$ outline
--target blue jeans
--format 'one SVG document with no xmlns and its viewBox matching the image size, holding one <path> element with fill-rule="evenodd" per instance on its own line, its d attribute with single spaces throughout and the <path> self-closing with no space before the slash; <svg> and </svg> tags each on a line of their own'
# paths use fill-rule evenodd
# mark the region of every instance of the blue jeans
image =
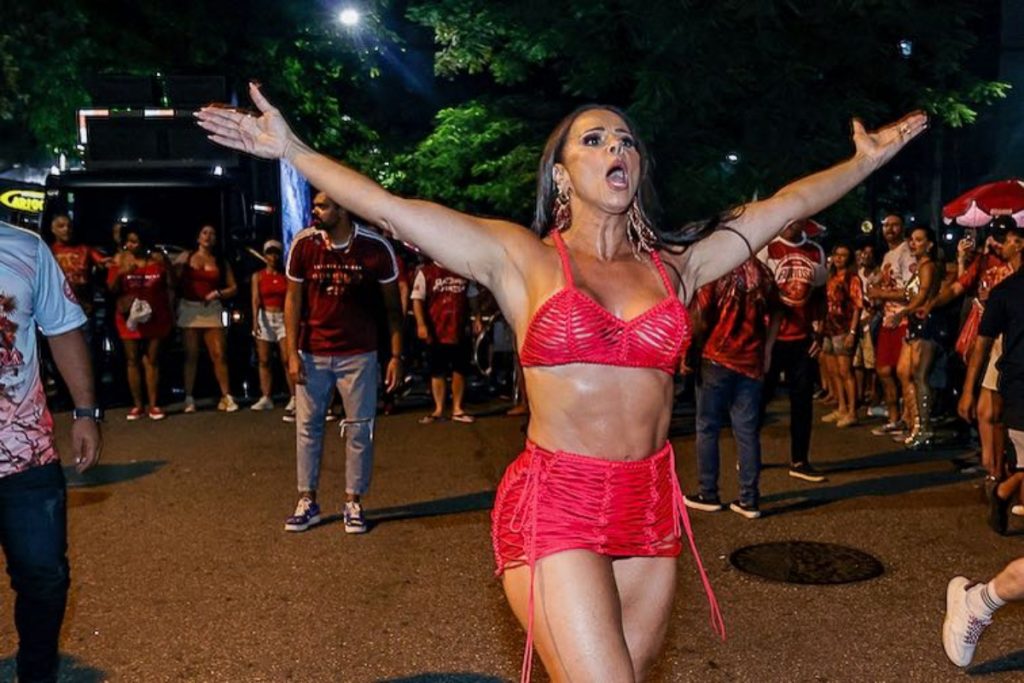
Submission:
<svg viewBox="0 0 1024 683">
<path fill-rule="evenodd" d="M 761 467 L 760 430 L 760 406 L 763 384 L 763 380 L 756 380 L 718 364 L 705 360 L 701 364 L 700 380 L 697 387 L 696 446 L 700 495 L 710 498 L 717 498 L 720 466 L 719 449 L 719 434 L 729 418 L 736 443 L 739 466 L 740 503 L 757 506 L 759 499 L 759 476 Z"/>
<path fill-rule="evenodd" d="M 303 352 L 301 356 L 307 383 L 296 385 L 296 438 L 298 491 L 302 492 L 317 491 L 325 430 L 324 420 L 336 387 L 341 396 L 346 418 L 341 421 L 341 436 L 346 439 L 346 490 L 347 494 L 364 495 L 369 488 L 373 459 L 373 432 L 377 403 L 378 369 L 377 352 L 342 356 L 319 355 Z"/>
<path fill-rule="evenodd" d="M 58 640 L 65 610 L 70 579 L 67 551 L 65 478 L 59 463 L 51 463 L 0 479 L 0 542 L 6 557 L 7 569 L 15 595 L 14 613 L 15 625 L 20 641 L 16 659 L 18 680 L 24 683 L 57 681 L 58 662 Z"/>
</svg>

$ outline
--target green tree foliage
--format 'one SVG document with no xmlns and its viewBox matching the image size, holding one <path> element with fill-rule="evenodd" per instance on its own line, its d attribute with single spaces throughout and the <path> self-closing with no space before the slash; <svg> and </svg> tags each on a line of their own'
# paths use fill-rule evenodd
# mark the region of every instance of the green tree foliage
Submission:
<svg viewBox="0 0 1024 683">
<path fill-rule="evenodd" d="M 628 110 L 659 161 L 656 175 L 669 222 L 700 218 L 756 195 L 765 196 L 792 178 L 849 155 L 849 117 L 856 114 L 872 127 L 914 108 L 926 108 L 937 122 L 953 127 L 971 124 L 982 106 L 1004 95 L 1007 86 L 973 75 L 967 67 L 977 37 L 979 4 L 969 0 L 584 0 L 365 0 L 363 25 L 354 31 L 337 25 L 335 3 L 264 0 L 166 2 L 162 0 L 50 0 L 44 4 L 16 3 L 6 12 L 0 52 L 0 163 L 30 149 L 75 151 L 74 109 L 90 104 L 87 86 L 92 75 L 108 73 L 219 74 L 240 85 L 255 77 L 306 139 L 404 193 L 440 200 L 466 210 L 530 221 L 537 159 L 548 130 L 578 103 L 595 100 L 619 105 Z M 921 198 L 931 141 L 924 141 L 902 157 L 882 182 L 888 195 Z M 416 91 L 400 75 L 417 49 L 432 57 L 437 80 Z M 829 223 L 855 225 L 865 213 L 863 189 L 825 218 Z M 913 41 L 912 57 L 900 57 L 899 41 Z"/>
<path fill-rule="evenodd" d="M 967 23 L 975 14 L 975 3 L 965 0 L 731 0 L 660 3 L 644 0 L 577 0 L 495 3 L 484 0 L 432 0 L 413 4 L 408 16 L 432 28 L 439 47 L 435 64 L 440 77 L 488 72 L 496 83 L 510 90 L 532 89 L 540 97 L 561 99 L 568 106 L 583 101 L 609 101 L 626 107 L 658 156 L 661 194 L 671 220 L 707 215 L 757 194 L 770 193 L 794 177 L 840 159 L 850 152 L 848 118 L 856 114 L 872 127 L 915 108 L 927 108 L 938 121 L 953 126 L 973 122 L 977 107 L 1003 95 L 1006 85 L 984 82 L 964 69 L 976 36 Z M 864 214 L 862 191 L 833 212 L 834 219 L 849 224 Z M 900 40 L 911 40 L 914 53 L 906 59 L 899 52 Z"/>
</svg>

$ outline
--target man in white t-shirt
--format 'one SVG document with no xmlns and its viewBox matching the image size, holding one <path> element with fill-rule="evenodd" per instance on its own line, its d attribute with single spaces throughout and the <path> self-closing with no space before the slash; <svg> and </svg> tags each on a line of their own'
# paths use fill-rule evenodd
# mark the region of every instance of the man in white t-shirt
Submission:
<svg viewBox="0 0 1024 683">
<path fill-rule="evenodd" d="M 905 434 L 908 428 L 900 413 L 896 371 L 906 332 L 906 317 L 897 318 L 893 315 L 907 303 L 905 285 L 911 280 L 916 267 L 916 261 L 905 238 L 903 220 L 899 215 L 889 214 L 882 221 L 882 232 L 889 249 L 883 258 L 878 284 L 868 289 L 868 297 L 875 303 L 881 305 L 883 314 L 882 326 L 879 331 L 875 352 L 876 373 L 882 385 L 887 411 L 887 422 L 882 426 L 873 430 L 872 434 L 898 436 Z M 899 378 L 904 385 L 913 380 L 909 376 Z"/>
<path fill-rule="evenodd" d="M 15 594 L 14 617 L 19 639 L 16 673 L 19 681 L 57 681 L 58 639 L 65 609 L 69 584 L 67 549 L 65 479 L 53 438 L 53 419 L 46 405 L 39 369 L 36 328 L 46 336 L 54 359 L 75 403 L 72 437 L 73 456 L 79 472 L 89 468 L 99 459 L 101 442 L 99 424 L 103 412 L 97 407 L 89 358 L 83 330 L 85 316 L 52 253 L 36 234 L 0 222 L 0 541 Z"/>
</svg>

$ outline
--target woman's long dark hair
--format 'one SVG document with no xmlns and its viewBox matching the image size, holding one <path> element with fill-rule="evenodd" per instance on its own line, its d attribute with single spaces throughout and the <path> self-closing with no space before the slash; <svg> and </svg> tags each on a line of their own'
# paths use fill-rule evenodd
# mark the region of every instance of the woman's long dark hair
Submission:
<svg viewBox="0 0 1024 683">
<path fill-rule="evenodd" d="M 932 243 L 927 253 L 931 260 L 937 263 L 939 262 L 938 244 L 936 239 L 936 235 L 934 231 L 930 226 L 924 225 L 916 225 L 909 230 L 908 236 L 919 230 L 924 232 L 927 239 Z"/>
<path fill-rule="evenodd" d="M 579 116 L 589 111 L 602 110 L 614 113 L 624 121 L 634 140 L 641 163 L 636 200 L 642 215 L 648 219 L 657 238 L 656 248 L 667 248 L 689 245 L 710 234 L 723 222 L 736 217 L 740 212 L 735 208 L 706 220 L 691 222 L 673 230 L 665 230 L 659 227 L 660 208 L 652 177 L 654 162 L 637 130 L 633 121 L 623 110 L 615 106 L 592 103 L 581 106 L 562 119 L 548 138 L 540 160 L 537 183 L 537 194 L 534 217 L 531 229 L 543 238 L 549 233 L 553 225 L 555 199 L 557 195 L 557 186 L 554 180 L 553 170 L 556 163 L 562 163 L 565 144 L 572 125 Z"/>
</svg>

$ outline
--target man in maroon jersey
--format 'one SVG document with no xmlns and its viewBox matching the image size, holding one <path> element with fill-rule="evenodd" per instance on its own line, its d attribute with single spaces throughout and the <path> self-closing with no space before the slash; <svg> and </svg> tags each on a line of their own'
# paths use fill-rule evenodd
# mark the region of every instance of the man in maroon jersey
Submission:
<svg viewBox="0 0 1024 683">
<path fill-rule="evenodd" d="M 825 256 L 821 247 L 808 237 L 821 231 L 817 223 L 804 219 L 789 223 L 776 239 L 769 243 L 758 255 L 773 273 L 783 308 L 783 315 L 777 341 L 773 348 L 770 368 L 766 378 L 762 400 L 762 413 L 773 394 L 781 372 L 785 373 L 789 390 L 791 450 L 789 476 L 813 482 L 821 482 L 827 478 L 808 464 L 813 407 L 812 402 L 814 367 L 813 358 L 821 350 L 816 338 L 815 324 L 819 324 L 823 312 L 821 289 L 826 279 Z"/>
<path fill-rule="evenodd" d="M 719 459 L 719 432 L 729 423 L 736 441 L 739 476 L 739 498 L 729 508 L 749 520 L 759 517 L 759 477 L 761 465 L 760 432 L 760 408 L 765 370 L 781 320 L 781 310 L 772 273 L 757 258 L 751 258 L 729 273 L 697 291 L 695 323 L 705 341 L 697 390 L 696 446 L 700 492 L 684 496 L 687 507 L 705 511 L 717 511 L 722 509 L 718 491 Z"/>
<path fill-rule="evenodd" d="M 431 388 L 434 401 L 434 411 L 419 421 L 424 425 L 443 417 L 446 394 L 446 375 L 452 374 L 452 421 L 470 423 L 476 420 L 464 411 L 462 402 L 465 388 L 465 379 L 470 363 L 470 350 L 467 343 L 466 331 L 469 309 L 470 284 L 468 280 L 448 270 L 434 261 L 419 268 L 415 277 L 411 296 L 417 324 L 417 336 L 428 344 L 429 369 L 431 377 Z M 479 328 L 479 322 L 475 320 L 475 326 Z"/>
<path fill-rule="evenodd" d="M 346 501 L 343 514 L 346 533 L 364 533 L 367 529 L 360 500 L 369 488 L 373 458 L 373 430 L 377 407 L 378 347 L 375 305 L 383 298 L 388 315 L 391 355 L 384 379 L 389 390 L 395 388 L 401 376 L 400 357 L 402 347 L 400 298 L 397 283 L 398 267 L 392 246 L 377 233 L 357 223 L 324 193 L 318 192 L 313 201 L 313 226 L 299 233 L 291 245 L 286 272 L 289 281 L 285 304 L 285 317 L 289 373 L 296 383 L 296 434 L 299 501 L 294 514 L 285 521 L 286 531 L 303 531 L 320 522 L 320 508 L 316 498 L 323 447 L 324 420 L 336 387 L 342 397 L 345 413 L 341 429 L 346 441 Z"/>
</svg>

